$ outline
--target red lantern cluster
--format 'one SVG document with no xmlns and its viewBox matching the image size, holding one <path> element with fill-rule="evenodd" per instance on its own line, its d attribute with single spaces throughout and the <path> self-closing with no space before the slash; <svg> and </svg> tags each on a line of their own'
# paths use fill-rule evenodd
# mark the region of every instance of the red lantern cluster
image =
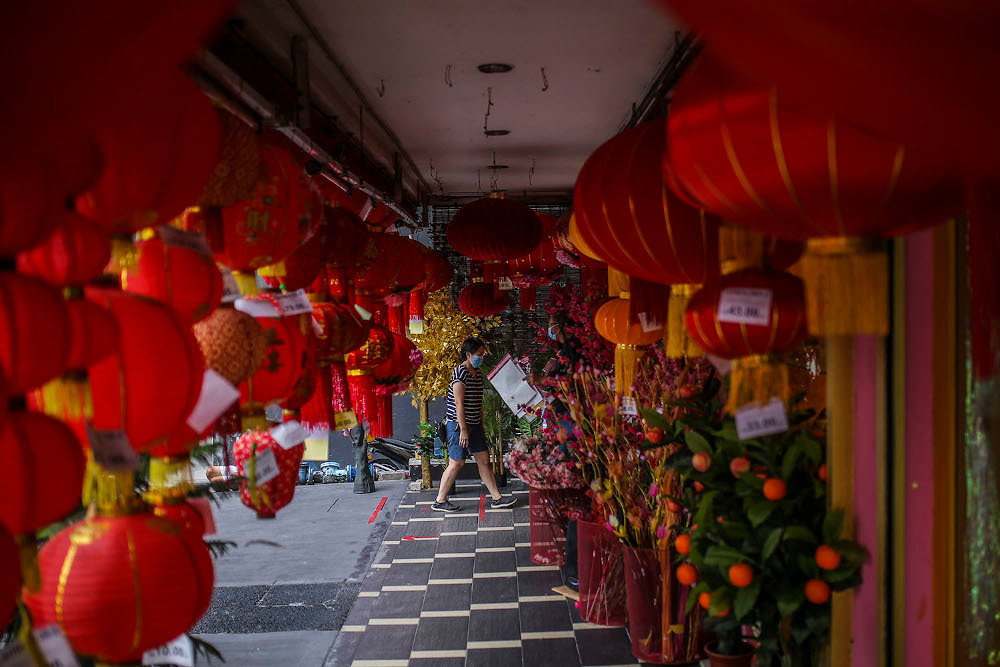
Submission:
<svg viewBox="0 0 1000 667">
<path fill-rule="evenodd" d="M 375 368 L 373 372 L 377 398 L 381 405 L 375 420 L 370 420 L 371 432 L 376 437 L 393 437 L 393 421 L 392 398 L 393 394 L 406 391 L 422 361 L 422 357 L 414 343 L 404 336 L 393 333 L 393 350 L 389 359 Z"/>
</svg>

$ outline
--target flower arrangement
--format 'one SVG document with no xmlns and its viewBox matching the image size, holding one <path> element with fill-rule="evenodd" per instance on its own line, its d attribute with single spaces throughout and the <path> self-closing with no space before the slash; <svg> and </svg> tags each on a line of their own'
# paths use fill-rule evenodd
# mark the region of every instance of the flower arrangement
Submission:
<svg viewBox="0 0 1000 667">
<path fill-rule="evenodd" d="M 580 286 L 570 284 L 553 286 L 544 308 L 548 316 L 560 312 L 566 313 L 569 319 L 565 329 L 566 336 L 579 340 L 580 368 L 590 367 L 607 371 L 613 367 L 614 346 L 598 334 L 594 325 L 594 313 L 606 295 L 606 290 L 594 281 L 587 281 Z M 539 351 L 557 353 L 559 344 L 549 338 L 545 329 L 536 323 L 531 323 L 534 328 Z"/>
<path fill-rule="evenodd" d="M 581 472 L 573 458 L 560 447 L 559 441 L 540 433 L 522 439 L 516 442 L 507 456 L 507 464 L 510 471 L 531 487 L 538 489 L 579 489 L 585 486 Z"/>
</svg>

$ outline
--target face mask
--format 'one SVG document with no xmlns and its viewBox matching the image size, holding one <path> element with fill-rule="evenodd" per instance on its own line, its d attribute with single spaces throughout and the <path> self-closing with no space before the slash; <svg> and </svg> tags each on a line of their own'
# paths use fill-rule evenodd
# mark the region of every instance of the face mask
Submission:
<svg viewBox="0 0 1000 667">
<path fill-rule="evenodd" d="M 471 362 L 472 367 L 477 369 L 483 364 L 484 358 L 481 356 L 477 356 L 473 355 Z"/>
<path fill-rule="evenodd" d="M 551 326 L 548 330 L 548 335 L 550 339 L 555 340 L 557 339 L 557 334 L 553 327 L 552 329 Z"/>
</svg>

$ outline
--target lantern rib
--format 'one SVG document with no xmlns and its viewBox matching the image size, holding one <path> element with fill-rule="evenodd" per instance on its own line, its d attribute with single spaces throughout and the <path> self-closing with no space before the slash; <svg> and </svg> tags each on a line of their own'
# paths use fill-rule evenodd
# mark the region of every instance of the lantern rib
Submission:
<svg viewBox="0 0 1000 667">
<path fill-rule="evenodd" d="M 64 626 L 64 600 L 69 578 L 76 556 L 79 545 L 72 539 L 61 568 L 55 598 L 55 609 L 57 622 L 60 626 Z"/>
<path fill-rule="evenodd" d="M 904 162 L 905 152 L 905 148 L 901 144 L 897 149 L 894 159 L 893 167 L 886 193 L 882 201 L 875 214 L 871 220 L 869 225 L 876 225 L 884 213 L 894 193 L 899 181 Z"/>
<path fill-rule="evenodd" d="M 774 220 L 781 222 L 780 218 L 774 214 L 752 186 L 736 154 L 728 124 L 720 104 L 719 126 L 724 148 L 734 174 L 749 197 L 757 204 L 760 209 Z"/>
<path fill-rule="evenodd" d="M 772 306 L 771 315 L 771 321 L 772 325 L 767 347 L 769 352 L 775 348 L 776 340 L 779 326 L 780 316 L 780 308 L 776 308 Z M 798 327 L 794 327 L 792 331 L 794 336 L 795 329 Z"/>
<path fill-rule="evenodd" d="M 750 353 L 757 354 L 758 352 L 753 346 L 749 338 L 746 322 L 740 322 L 739 325 L 740 331 L 745 347 Z"/>
<path fill-rule="evenodd" d="M 141 582 L 139 574 L 135 543 L 131 530 L 125 529 L 128 551 L 129 564 L 133 580 L 136 618 L 132 642 L 132 651 L 135 652 L 139 648 L 142 636 L 143 619 L 142 610 L 142 593 Z"/>
<path fill-rule="evenodd" d="M 678 250 L 674 236 L 669 212 L 668 189 L 666 183 L 661 183 L 661 197 L 664 220 L 668 238 L 673 256 L 678 266 L 686 279 L 685 282 L 695 282 L 687 271 Z M 699 210 L 702 214 L 701 219 L 702 238 L 704 242 L 705 234 L 705 222 L 703 211 Z M 703 249 L 703 253 L 707 253 L 706 244 L 702 243 Z"/>
<path fill-rule="evenodd" d="M 844 224 L 841 208 L 839 194 L 839 180 L 837 154 L 837 140 L 835 119 L 831 118 L 828 122 L 827 133 L 827 154 L 830 189 L 835 220 L 839 234 L 839 236 L 847 236 Z"/>
<path fill-rule="evenodd" d="M 770 131 L 777 166 L 785 188 L 808 226 L 815 232 L 823 235 L 824 231 L 807 212 L 794 186 L 791 176 L 783 146 L 778 115 L 777 88 L 772 88 L 769 98 L 769 109 Z"/>
</svg>

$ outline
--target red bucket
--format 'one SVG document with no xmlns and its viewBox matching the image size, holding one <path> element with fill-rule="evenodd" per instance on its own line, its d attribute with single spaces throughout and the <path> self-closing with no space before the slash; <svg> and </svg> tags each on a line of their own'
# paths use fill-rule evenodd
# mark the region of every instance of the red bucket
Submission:
<svg viewBox="0 0 1000 667">
<path fill-rule="evenodd" d="M 626 625 L 627 611 L 624 570 L 623 549 L 621 541 L 600 523 L 577 520 L 579 584 L 579 610 L 582 620 L 589 623 L 606 626 L 622 626 Z"/>
<path fill-rule="evenodd" d="M 566 531 L 569 515 L 577 515 L 588 510 L 591 504 L 584 491 L 577 489 L 540 489 L 529 487 L 529 517 L 532 561 L 541 565 L 565 566 Z"/>
</svg>

